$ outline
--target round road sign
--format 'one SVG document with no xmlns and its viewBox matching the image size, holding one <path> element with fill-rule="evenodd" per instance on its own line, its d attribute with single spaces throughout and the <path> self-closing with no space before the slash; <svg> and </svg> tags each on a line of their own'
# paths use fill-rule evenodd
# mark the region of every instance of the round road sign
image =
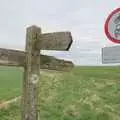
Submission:
<svg viewBox="0 0 120 120">
<path fill-rule="evenodd" d="M 110 40 L 115 43 L 119 43 L 120 45 L 120 8 L 118 8 L 112 12 L 108 17 L 105 23 L 104 30 L 105 28 L 105 33 L 109 40 Z"/>
</svg>

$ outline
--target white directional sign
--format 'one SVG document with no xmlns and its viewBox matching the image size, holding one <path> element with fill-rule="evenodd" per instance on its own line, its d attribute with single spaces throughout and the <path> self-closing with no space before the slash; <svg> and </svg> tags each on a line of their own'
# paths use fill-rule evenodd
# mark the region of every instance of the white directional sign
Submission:
<svg viewBox="0 0 120 120">
<path fill-rule="evenodd" d="M 112 47 L 106 47 L 102 48 L 102 62 L 103 64 L 107 64 L 112 63 L 110 64 L 115 63 L 120 63 L 120 46 L 114 46 Z"/>
</svg>

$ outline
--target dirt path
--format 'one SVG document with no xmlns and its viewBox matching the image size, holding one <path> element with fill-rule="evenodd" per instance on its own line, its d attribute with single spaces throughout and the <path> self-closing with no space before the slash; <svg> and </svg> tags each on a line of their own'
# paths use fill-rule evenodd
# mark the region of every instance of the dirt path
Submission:
<svg viewBox="0 0 120 120">
<path fill-rule="evenodd" d="M 6 101 L 0 104 L 0 109 L 7 108 L 8 108 L 9 104 L 13 103 L 21 99 L 20 95 L 19 97 L 17 97 L 13 99 Z"/>
</svg>

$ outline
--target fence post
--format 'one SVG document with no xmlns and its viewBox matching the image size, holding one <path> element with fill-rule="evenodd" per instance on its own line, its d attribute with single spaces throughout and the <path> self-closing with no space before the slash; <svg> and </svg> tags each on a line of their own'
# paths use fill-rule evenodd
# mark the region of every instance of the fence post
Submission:
<svg viewBox="0 0 120 120">
<path fill-rule="evenodd" d="M 26 56 L 25 63 L 26 61 L 24 68 L 24 78 L 23 85 L 22 102 L 22 118 L 20 119 L 25 120 L 38 120 L 38 112 L 37 108 L 38 94 L 38 85 L 40 70 L 40 49 L 36 49 L 35 45 L 37 40 L 41 39 L 40 38 L 41 33 L 41 29 L 39 27 L 35 26 L 30 26 L 32 27 L 28 27 L 26 33 Z"/>
</svg>

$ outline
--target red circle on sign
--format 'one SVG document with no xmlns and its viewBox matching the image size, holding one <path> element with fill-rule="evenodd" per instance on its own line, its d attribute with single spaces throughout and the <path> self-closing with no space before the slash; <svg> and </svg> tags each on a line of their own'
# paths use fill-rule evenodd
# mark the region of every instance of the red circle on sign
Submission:
<svg viewBox="0 0 120 120">
<path fill-rule="evenodd" d="M 118 12 L 120 12 L 120 8 L 118 8 L 114 10 L 108 17 L 105 23 L 104 29 L 105 31 L 105 33 L 109 40 L 115 43 L 119 43 L 120 45 L 120 40 L 116 39 L 113 37 L 111 35 L 108 29 L 108 26 L 109 22 L 115 13 L 116 14 Z"/>
</svg>

